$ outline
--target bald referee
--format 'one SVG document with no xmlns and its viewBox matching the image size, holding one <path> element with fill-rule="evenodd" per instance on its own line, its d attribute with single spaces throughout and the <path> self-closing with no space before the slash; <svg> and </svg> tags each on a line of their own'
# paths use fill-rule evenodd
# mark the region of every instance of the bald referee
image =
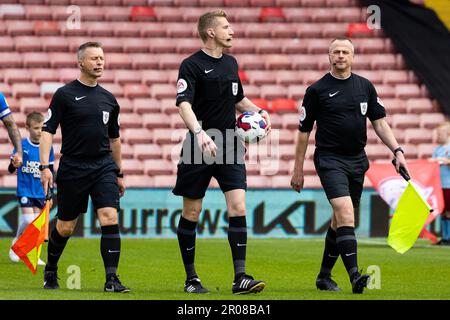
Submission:
<svg viewBox="0 0 450 320">
<path fill-rule="evenodd" d="M 53 185 L 53 178 L 48 162 L 53 136 L 60 125 L 62 137 L 61 158 L 56 178 L 57 188 L 58 210 L 56 227 L 50 234 L 48 248 L 48 259 L 44 272 L 44 289 L 55 289 L 59 288 L 57 273 L 57 264 L 67 242 L 75 228 L 79 215 L 86 212 L 90 195 L 101 226 L 102 237 L 100 247 L 105 269 L 106 277 L 104 291 L 125 293 L 131 291 L 119 281 L 116 273 L 120 256 L 121 244 L 118 221 L 119 199 L 124 193 L 125 187 L 121 170 L 121 145 L 119 133 L 119 116 L 120 108 L 114 96 L 96 82 L 103 74 L 105 60 L 102 45 L 97 42 L 86 42 L 78 48 L 77 55 L 80 72 L 79 78 L 58 89 L 52 99 L 44 126 L 40 146 L 41 180 L 45 193 Z"/>
<path fill-rule="evenodd" d="M 316 146 L 314 157 L 315 167 L 333 211 L 331 224 L 326 235 L 324 252 L 320 271 L 316 280 L 316 285 L 319 290 L 340 291 L 335 281 L 331 279 L 331 271 L 340 255 L 350 278 L 353 293 L 361 294 L 369 281 L 369 275 L 359 273 L 357 261 L 357 244 L 354 227 L 354 208 L 358 207 L 363 187 L 364 175 L 370 166 L 364 149 L 367 138 L 366 120 L 370 120 L 377 135 L 392 152 L 397 164 L 396 170 L 407 165 L 402 151 L 385 119 L 386 114 L 383 104 L 372 83 L 368 80 L 351 72 L 351 68 L 354 56 L 354 48 L 351 40 L 347 38 L 337 38 L 332 41 L 329 47 L 329 58 L 331 70 L 306 90 L 301 109 L 297 144 L 296 145 L 294 170 L 290 186 L 299 193 L 303 186 L 304 180 L 303 165 L 309 137 L 315 121 L 317 123 Z"/>
<path fill-rule="evenodd" d="M 183 197 L 183 208 L 178 227 L 177 236 L 186 274 L 186 278 L 184 290 L 189 293 L 208 293 L 208 289 L 202 286 L 194 265 L 196 232 L 197 224 L 202 207 L 202 201 L 212 177 L 216 178 L 225 197 L 229 220 L 228 239 L 232 255 L 234 271 L 234 279 L 231 290 L 235 294 L 255 293 L 264 289 L 265 283 L 252 277 L 246 273 L 246 257 L 247 235 L 245 192 L 246 192 L 246 172 L 241 143 L 237 141 L 234 131 L 236 116 L 236 110 L 240 112 L 249 111 L 260 112 L 270 128 L 270 121 L 268 113 L 260 109 L 245 97 L 238 73 L 238 65 L 234 57 L 224 53 L 224 49 L 232 47 L 233 31 L 223 10 L 204 13 L 198 20 L 198 30 L 203 43 L 203 48 L 184 60 L 181 64 L 178 77 L 176 102 L 181 116 L 190 131 L 184 141 L 181 160 L 178 166 L 177 179 L 173 194 Z"/>
</svg>

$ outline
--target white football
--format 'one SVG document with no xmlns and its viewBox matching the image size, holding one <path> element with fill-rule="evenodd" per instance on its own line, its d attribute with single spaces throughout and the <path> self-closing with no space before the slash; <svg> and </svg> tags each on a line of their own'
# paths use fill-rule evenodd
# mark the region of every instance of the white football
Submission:
<svg viewBox="0 0 450 320">
<path fill-rule="evenodd" d="M 265 129 L 267 125 L 265 121 L 259 113 L 251 111 L 247 111 L 238 116 L 236 120 L 236 125 L 235 129 L 236 133 L 241 139 L 247 143 L 254 143 L 259 141 L 264 138 L 266 134 Z"/>
</svg>

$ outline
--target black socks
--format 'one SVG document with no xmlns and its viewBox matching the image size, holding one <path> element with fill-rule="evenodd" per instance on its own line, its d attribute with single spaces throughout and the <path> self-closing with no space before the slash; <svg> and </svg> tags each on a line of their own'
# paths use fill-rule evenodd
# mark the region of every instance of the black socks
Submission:
<svg viewBox="0 0 450 320">
<path fill-rule="evenodd" d="M 198 277 L 195 270 L 194 260 L 195 256 L 195 252 L 196 230 L 197 222 L 193 222 L 188 220 L 181 216 L 179 222 L 177 232 L 177 236 L 180 249 L 186 273 L 188 280 L 194 278 Z"/>
</svg>

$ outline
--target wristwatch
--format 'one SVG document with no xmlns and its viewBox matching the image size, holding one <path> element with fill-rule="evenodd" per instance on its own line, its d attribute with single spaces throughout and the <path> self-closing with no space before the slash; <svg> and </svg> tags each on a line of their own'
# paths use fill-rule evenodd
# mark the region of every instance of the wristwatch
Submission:
<svg viewBox="0 0 450 320">
<path fill-rule="evenodd" d="M 404 154 L 404 149 L 403 151 L 402 147 L 400 147 L 396 148 L 393 152 L 394 156 L 396 156 L 396 153 L 400 151 L 401 152 Z"/>
<path fill-rule="evenodd" d="M 50 165 L 39 165 L 38 169 L 41 171 L 46 170 L 44 169 L 50 168 Z"/>
<path fill-rule="evenodd" d="M 194 135 L 198 135 L 202 130 L 202 128 L 203 127 L 199 126 L 195 128 L 194 129 L 193 131 Z"/>
</svg>

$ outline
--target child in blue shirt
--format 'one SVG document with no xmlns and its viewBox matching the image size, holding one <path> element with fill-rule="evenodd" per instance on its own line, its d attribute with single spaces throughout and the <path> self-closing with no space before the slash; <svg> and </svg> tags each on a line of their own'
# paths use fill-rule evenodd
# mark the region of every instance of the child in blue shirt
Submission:
<svg viewBox="0 0 450 320">
<path fill-rule="evenodd" d="M 22 211 L 21 220 L 17 232 L 16 237 L 13 241 L 13 244 L 23 232 L 28 225 L 34 220 L 41 211 L 45 204 L 45 196 L 43 188 L 40 181 L 39 158 L 39 145 L 44 119 L 43 115 L 37 112 L 34 112 L 27 115 L 26 122 L 26 129 L 29 133 L 29 137 L 22 140 L 23 160 L 23 164 L 17 168 L 17 190 L 16 194 Z M 9 256 L 11 261 L 18 262 L 20 258 L 10 249 Z M 11 156 L 11 162 L 7 170 L 11 173 L 15 172 L 16 168 L 13 164 L 13 156 Z M 53 167 L 54 159 L 54 152 L 52 147 L 49 159 L 49 164 Z M 43 261 L 39 260 L 38 265 L 46 265 Z M 11 155 L 14 155 L 16 150 L 14 149 Z"/>
<path fill-rule="evenodd" d="M 444 203 L 445 205 L 444 210 L 441 215 L 441 223 L 442 239 L 436 244 L 441 245 L 450 245 L 450 122 L 446 122 L 437 128 L 437 139 L 438 145 L 433 152 L 432 159 L 440 163 L 440 171 L 441 181 L 444 198 Z"/>
</svg>

